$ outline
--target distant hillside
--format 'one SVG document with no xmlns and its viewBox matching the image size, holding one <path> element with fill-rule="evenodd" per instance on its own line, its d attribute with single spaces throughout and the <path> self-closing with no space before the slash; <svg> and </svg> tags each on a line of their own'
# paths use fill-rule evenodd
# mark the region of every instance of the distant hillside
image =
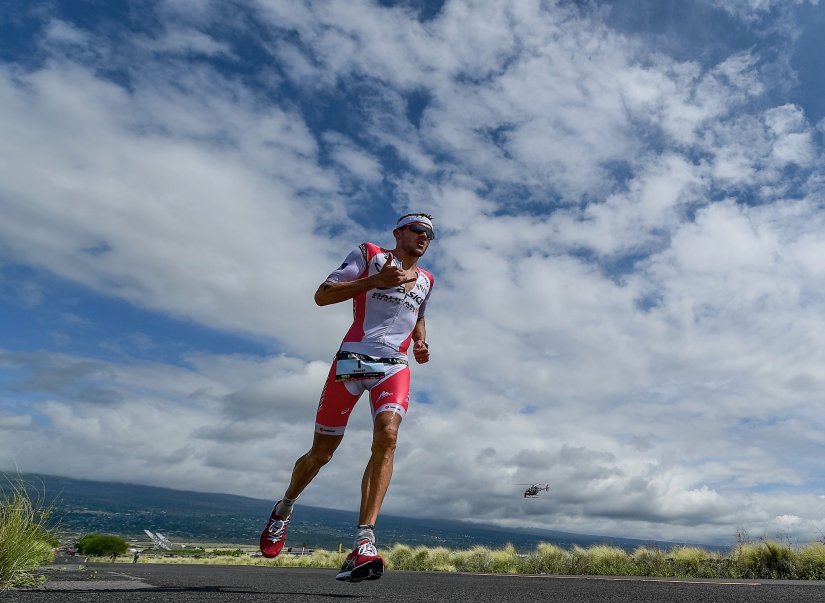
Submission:
<svg viewBox="0 0 825 603">
<path fill-rule="evenodd" d="M 128 538 L 145 539 L 144 529 L 161 532 L 175 542 L 199 541 L 255 544 L 272 505 L 271 501 L 224 494 L 203 493 L 131 484 L 100 482 L 45 475 L 23 474 L 22 478 L 30 487 L 34 496 L 54 506 L 54 518 L 62 532 L 73 534 L 100 532 L 118 534 Z M 447 520 L 426 520 L 382 515 L 379 528 L 380 542 L 386 546 L 394 543 L 461 548 L 483 545 L 496 548 L 510 542 L 520 550 L 533 549 L 540 542 L 551 542 L 566 547 L 607 543 L 631 550 L 642 544 L 671 548 L 675 543 L 616 538 L 532 529 L 506 530 Z M 301 505 L 295 514 L 288 535 L 288 545 L 335 549 L 341 544 L 349 546 L 357 520 L 356 513 Z M 16 479 L 16 474 L 0 474 L 0 488 Z"/>
</svg>

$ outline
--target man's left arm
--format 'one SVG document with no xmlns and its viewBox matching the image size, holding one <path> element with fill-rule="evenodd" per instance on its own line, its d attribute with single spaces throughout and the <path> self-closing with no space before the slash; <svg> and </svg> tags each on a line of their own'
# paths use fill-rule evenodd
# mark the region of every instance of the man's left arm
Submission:
<svg viewBox="0 0 825 603">
<path fill-rule="evenodd" d="M 416 361 L 420 364 L 428 362 L 429 358 L 429 353 L 428 346 L 426 342 L 426 328 L 424 316 L 418 317 L 418 319 L 412 332 L 413 346 L 413 354 Z"/>
</svg>

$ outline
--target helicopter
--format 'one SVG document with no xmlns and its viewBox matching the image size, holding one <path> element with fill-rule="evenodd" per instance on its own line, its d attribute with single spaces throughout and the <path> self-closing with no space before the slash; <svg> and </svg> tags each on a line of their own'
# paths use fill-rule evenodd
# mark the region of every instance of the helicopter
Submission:
<svg viewBox="0 0 825 603">
<path fill-rule="evenodd" d="M 538 497 L 540 491 L 549 491 L 549 484 L 515 484 L 518 485 L 523 485 L 530 486 L 523 493 L 524 498 L 534 498 Z"/>
</svg>

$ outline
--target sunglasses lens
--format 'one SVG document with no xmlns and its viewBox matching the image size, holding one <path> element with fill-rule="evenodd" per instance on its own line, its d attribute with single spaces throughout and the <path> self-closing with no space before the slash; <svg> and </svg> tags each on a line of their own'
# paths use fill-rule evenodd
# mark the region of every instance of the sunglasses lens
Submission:
<svg viewBox="0 0 825 603">
<path fill-rule="evenodd" d="M 433 241 L 434 237 L 434 232 L 429 228 L 424 226 L 418 225 L 413 225 L 409 227 L 411 231 L 417 234 L 426 233 L 428 239 Z"/>
</svg>

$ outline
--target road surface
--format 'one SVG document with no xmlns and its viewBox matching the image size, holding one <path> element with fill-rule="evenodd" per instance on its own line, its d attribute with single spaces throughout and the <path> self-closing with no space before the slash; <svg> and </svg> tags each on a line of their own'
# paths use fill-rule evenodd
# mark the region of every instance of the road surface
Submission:
<svg viewBox="0 0 825 603">
<path fill-rule="evenodd" d="M 1 603 L 207 603 L 264 602 L 305 603 L 354 601 L 405 603 L 412 602 L 483 603 L 490 601 L 529 603 L 533 602 L 620 603 L 640 602 L 801 603 L 825 602 L 825 582 L 726 580 L 691 580 L 630 578 L 492 575 L 389 571 L 381 580 L 351 584 L 335 581 L 336 570 L 326 569 L 160 564 L 141 563 L 137 564 L 57 564 L 42 569 L 48 580 L 37 589 L 0 592 Z"/>
</svg>

